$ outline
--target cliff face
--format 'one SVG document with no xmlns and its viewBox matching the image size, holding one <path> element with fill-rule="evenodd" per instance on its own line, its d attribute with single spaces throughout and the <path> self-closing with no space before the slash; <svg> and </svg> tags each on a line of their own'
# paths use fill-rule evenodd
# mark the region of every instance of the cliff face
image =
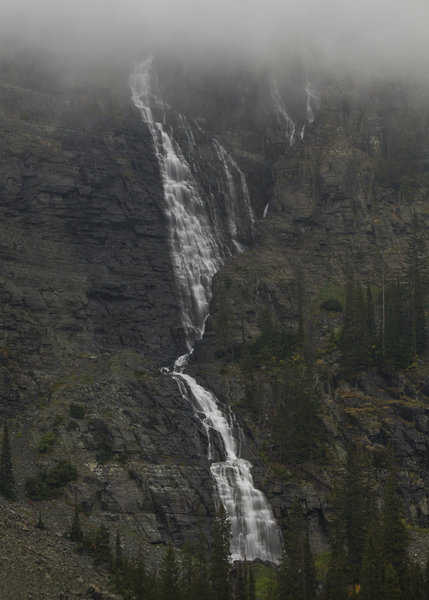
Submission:
<svg viewBox="0 0 429 600">
<path fill-rule="evenodd" d="M 78 357 L 127 347 L 146 353 L 160 364 L 168 363 L 176 353 L 175 345 L 180 339 L 180 320 L 161 207 L 162 192 L 157 164 L 152 151 L 150 134 L 130 106 L 125 79 L 120 94 L 109 94 L 109 88 L 100 87 L 85 91 L 83 83 L 61 81 L 45 89 L 36 74 L 11 75 L 3 72 L 0 96 L 2 129 L 0 191 L 3 227 L 1 257 L 2 345 L 3 349 L 2 394 L 7 403 L 30 401 L 46 393 L 53 374 L 58 375 Z"/>
<path fill-rule="evenodd" d="M 150 132 L 130 100 L 126 77 L 66 77 L 25 61 L 25 67 L 2 63 L 0 87 L 0 209 L 3 225 L 0 247 L 1 342 L 0 347 L 0 411 L 10 417 L 19 493 L 24 495 L 24 480 L 63 457 L 73 461 L 81 477 L 65 489 L 66 504 L 45 504 L 58 528 L 65 528 L 73 515 L 69 505 L 77 502 L 87 509 L 86 526 L 105 520 L 127 533 L 129 547 L 135 546 L 134 532 L 153 544 L 171 537 L 178 544 L 195 533 L 199 519 L 207 528 L 215 511 L 205 432 L 173 381 L 158 368 L 169 364 L 184 350 L 184 337 L 163 209 L 161 179 Z M 429 177 L 429 120 L 420 91 L 385 85 L 343 86 L 330 80 L 314 82 L 318 93 L 309 102 L 305 79 L 298 70 L 290 80 L 276 82 L 262 70 L 258 75 L 192 71 L 160 65 L 160 90 L 171 106 L 188 116 L 198 145 L 192 150 L 183 131 L 183 145 L 219 223 L 225 190 L 218 176 L 222 165 L 210 138 L 215 134 L 246 174 L 257 220 L 254 248 L 231 258 L 215 279 L 215 292 L 232 280 L 231 334 L 236 343 L 259 334 L 262 311 L 269 307 L 281 327 L 290 330 L 297 327 L 299 308 L 298 287 L 303 286 L 305 321 L 315 348 L 323 347 L 334 325 L 317 308 L 327 288 L 344 284 L 344 273 L 351 265 L 361 278 L 378 286 L 383 270 L 392 275 L 403 271 L 405 242 L 415 214 L 426 230 Z M 426 370 L 423 364 L 419 372 L 387 385 L 375 376 L 363 377 L 359 386 L 325 387 L 324 415 L 332 461 L 326 465 L 289 466 L 288 476 L 271 472 L 258 456 L 267 432 L 255 427 L 244 409 L 242 417 L 257 481 L 269 495 L 278 519 L 297 496 L 308 506 L 314 548 L 324 547 L 324 512 L 333 470 L 350 439 L 360 439 L 374 450 L 393 438 L 404 468 L 403 489 L 410 515 L 419 526 L 428 522 L 426 466 L 429 444 Z M 242 380 L 214 359 L 220 342 L 215 319 L 220 297 L 215 295 L 205 337 L 196 350 L 192 367 L 225 402 L 238 403 L 244 396 Z M 46 455 L 37 450 L 41 436 L 53 431 L 58 439 Z M 83 419 L 71 416 L 70 403 L 85 406 Z M 251 234 L 242 223 L 239 241 L 251 245 Z M 291 144 L 291 125 L 282 112 L 287 110 L 296 130 Z"/>
</svg>

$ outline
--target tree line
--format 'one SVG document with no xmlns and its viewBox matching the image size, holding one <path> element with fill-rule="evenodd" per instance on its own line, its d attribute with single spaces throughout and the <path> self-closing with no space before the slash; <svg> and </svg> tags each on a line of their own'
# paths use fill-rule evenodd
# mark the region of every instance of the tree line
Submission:
<svg viewBox="0 0 429 600">
<path fill-rule="evenodd" d="M 395 278 L 387 278 L 384 273 L 374 299 L 373 288 L 368 283 L 365 289 L 350 270 L 346 280 L 344 321 L 339 342 L 341 374 L 348 377 L 375 366 L 382 371 L 390 372 L 404 369 L 410 365 L 416 357 L 424 352 L 427 346 L 427 340 L 425 306 L 425 290 L 427 283 L 425 240 L 417 223 L 413 221 L 413 229 L 409 239 L 405 259 L 405 273 Z"/>
</svg>

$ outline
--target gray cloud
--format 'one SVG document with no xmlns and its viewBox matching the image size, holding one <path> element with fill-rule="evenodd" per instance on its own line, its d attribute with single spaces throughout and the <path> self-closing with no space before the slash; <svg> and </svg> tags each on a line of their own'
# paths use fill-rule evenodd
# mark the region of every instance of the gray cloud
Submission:
<svg viewBox="0 0 429 600">
<path fill-rule="evenodd" d="M 131 60 L 148 52 L 189 53 L 205 57 L 234 55 L 243 59 L 254 60 L 288 56 L 294 52 L 311 51 L 332 66 L 382 72 L 406 73 L 412 70 L 423 74 L 428 71 L 429 41 L 429 2 L 423 0 L 287 0 L 2 0 L 0 8 L 0 35 L 4 46 L 37 45 L 59 54 L 92 57 L 120 55 Z"/>
</svg>

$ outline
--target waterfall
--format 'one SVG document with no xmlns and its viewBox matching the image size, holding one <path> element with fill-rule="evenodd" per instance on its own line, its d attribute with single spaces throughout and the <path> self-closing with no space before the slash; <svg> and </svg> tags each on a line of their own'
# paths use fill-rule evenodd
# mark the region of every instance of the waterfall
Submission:
<svg viewBox="0 0 429 600">
<path fill-rule="evenodd" d="M 282 98 L 279 91 L 276 80 L 273 78 L 271 86 L 272 88 L 271 93 L 277 118 L 280 124 L 286 128 L 287 135 L 289 136 L 289 145 L 292 146 L 294 142 L 296 128 L 294 123 L 292 119 L 289 115 L 287 111 L 286 107 Z"/>
<path fill-rule="evenodd" d="M 194 343 L 203 336 L 205 319 L 208 315 L 212 278 L 233 250 L 240 251 L 242 247 L 237 238 L 238 234 L 237 224 L 241 219 L 252 226 L 253 215 L 245 177 L 233 159 L 215 139 L 211 142 L 226 184 L 224 211 L 227 216 L 227 232 L 219 231 L 218 224 L 202 194 L 201 187 L 174 134 L 174 128 L 167 129 L 164 119 L 165 112 L 170 107 L 152 92 L 153 86 L 152 59 L 148 59 L 138 66 L 130 78 L 133 103 L 139 110 L 150 131 L 163 182 L 166 215 L 169 228 L 169 241 L 180 300 L 183 326 L 186 336 L 188 352 L 177 359 L 171 372 L 184 398 L 191 402 L 207 433 L 208 441 L 208 459 L 212 461 L 210 470 L 220 499 L 230 519 L 232 532 L 231 551 L 234 560 L 253 560 L 257 558 L 266 561 L 277 562 L 281 552 L 281 542 L 279 529 L 264 494 L 253 486 L 250 462 L 241 458 L 236 429 L 222 411 L 214 394 L 200 386 L 195 379 L 183 371 L 193 350 Z M 183 116 L 176 113 L 176 119 L 190 145 L 195 143 L 191 127 Z M 215 438 L 222 441 L 222 456 L 215 462 L 212 442 Z M 154 114 L 162 116 L 162 120 L 156 120 Z"/>
</svg>

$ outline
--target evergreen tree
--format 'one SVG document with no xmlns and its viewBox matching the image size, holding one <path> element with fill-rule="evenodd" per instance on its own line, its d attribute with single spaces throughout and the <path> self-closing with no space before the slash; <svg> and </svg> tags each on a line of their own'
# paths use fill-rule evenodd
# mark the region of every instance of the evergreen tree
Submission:
<svg viewBox="0 0 429 600">
<path fill-rule="evenodd" d="M 341 529 L 341 525 L 337 524 L 336 529 L 333 533 L 331 541 L 331 549 L 326 580 L 324 589 L 323 600 L 347 600 L 349 595 L 347 569 L 347 565 L 345 559 L 345 552 L 344 535 Z"/>
<path fill-rule="evenodd" d="M 348 448 L 346 470 L 341 487 L 339 509 L 343 515 L 345 526 L 345 540 L 347 551 L 347 557 L 350 573 L 353 583 L 358 583 L 361 568 L 365 542 L 367 535 L 369 522 L 371 518 L 371 511 L 374 504 L 370 470 L 368 459 L 361 447 L 352 447 Z"/>
<path fill-rule="evenodd" d="M 211 551 L 210 572 L 211 584 L 213 593 L 218 600 L 231 600 L 230 570 L 231 566 L 230 563 L 231 559 L 230 548 L 231 528 L 230 523 L 223 505 L 221 504 L 214 524 L 211 543 Z"/>
<path fill-rule="evenodd" d="M 248 600 L 256 600 L 256 590 L 255 579 L 253 569 L 254 568 L 250 567 L 249 572 L 248 594 Z"/>
<path fill-rule="evenodd" d="M 327 573 L 323 596 L 323 600 L 346 600 L 348 597 L 349 571 L 347 562 L 346 543 L 346 524 L 343 509 L 343 498 L 341 482 L 333 491 L 331 497 L 331 501 L 333 512 L 333 517 L 331 527 L 331 545 Z"/>
<path fill-rule="evenodd" d="M 116 571 L 119 572 L 122 570 L 124 563 L 124 559 L 122 551 L 121 541 L 121 537 L 120 536 L 119 531 L 117 531 L 115 541 L 115 553 L 114 566 Z"/>
<path fill-rule="evenodd" d="M 401 590 L 399 581 L 399 577 L 396 571 L 393 566 L 389 563 L 385 569 L 384 586 L 384 600 L 401 600 Z"/>
<path fill-rule="evenodd" d="M 386 287 L 385 302 L 386 306 L 383 366 L 390 370 L 395 370 L 407 367 L 413 359 L 410 316 L 406 300 L 407 290 L 401 286 L 399 280 L 395 283 Z"/>
<path fill-rule="evenodd" d="M 361 588 L 359 596 L 359 600 L 372 600 L 383 597 L 383 561 L 381 553 L 380 536 L 379 515 L 375 512 L 369 526 L 364 549 L 360 579 Z"/>
<path fill-rule="evenodd" d="M 246 562 L 238 561 L 237 568 L 237 572 L 235 586 L 235 591 L 234 598 L 237 600 L 247 600 L 248 596 L 247 595 L 247 567 Z"/>
<path fill-rule="evenodd" d="M 160 574 L 160 600 L 179 600 L 182 596 L 180 586 L 180 573 L 175 551 L 170 541 L 165 552 L 163 559 Z"/>
<path fill-rule="evenodd" d="M 310 370 L 302 358 L 284 360 L 282 375 L 273 385 L 275 405 L 272 424 L 275 441 L 282 459 L 299 461 L 305 459 L 313 459 L 323 454 L 325 431 L 320 415 L 320 391 L 314 381 Z"/>
<path fill-rule="evenodd" d="M 425 581 L 423 572 L 419 564 L 413 563 L 409 566 L 408 577 L 408 583 L 406 591 L 406 596 L 407 600 L 427 600 L 429 596 L 425 594 Z"/>
<path fill-rule="evenodd" d="M 370 333 L 368 329 L 368 312 L 362 287 L 354 278 L 351 271 L 346 280 L 346 299 L 343 325 L 339 345 L 341 355 L 340 360 L 341 367 L 343 374 L 347 377 L 353 376 L 365 369 L 370 365 Z"/>
<path fill-rule="evenodd" d="M 232 338 L 232 307 L 230 295 L 231 285 L 231 280 L 225 276 L 223 283 L 219 288 L 216 298 L 215 328 L 218 339 L 221 343 L 221 349 L 226 357 L 229 353 L 231 348 Z"/>
<path fill-rule="evenodd" d="M 136 600 L 148 600 L 149 597 L 155 597 L 155 581 L 150 584 L 149 577 L 146 571 L 142 549 L 140 548 L 134 569 L 130 570 L 130 577 L 124 577 L 124 581 L 129 585 L 124 587 L 130 587 Z M 153 591 L 153 595 L 149 592 Z"/>
<path fill-rule="evenodd" d="M 38 519 L 38 520 L 35 526 L 37 528 L 42 530 L 46 529 L 46 527 L 43 521 L 41 512 L 39 510 Z"/>
<path fill-rule="evenodd" d="M 295 502 L 291 509 L 284 537 L 284 543 L 282 556 L 277 573 L 277 587 L 279 600 L 285 598 L 292 598 L 295 600 L 309 600 L 315 597 L 316 585 L 315 569 L 312 555 L 310 550 L 308 537 L 303 516 L 298 502 Z"/>
<path fill-rule="evenodd" d="M 79 543 L 83 542 L 83 532 L 80 524 L 79 515 L 79 511 L 77 506 L 75 506 L 74 511 L 72 523 L 69 535 L 70 540 Z"/>
<path fill-rule="evenodd" d="M 422 288 L 422 275 L 426 260 L 426 246 L 424 234 L 416 215 L 415 214 L 412 224 L 411 233 L 408 239 L 408 244 L 406 256 L 410 297 L 411 311 L 411 332 L 413 353 L 416 354 L 423 352 L 426 346 L 426 324 Z"/>
<path fill-rule="evenodd" d="M 6 421 L 3 428 L 3 433 L 2 448 L 0 458 L 0 493 L 9 500 L 13 500 L 16 498 L 14 488 L 14 479 L 9 438 L 8 425 Z"/>
<path fill-rule="evenodd" d="M 371 287 L 368 282 L 367 286 L 366 297 L 367 323 L 368 340 L 370 351 L 370 359 L 371 363 L 376 364 L 377 360 L 377 337 L 376 324 L 374 303 L 372 294 Z"/>
<path fill-rule="evenodd" d="M 109 531 L 105 525 L 101 524 L 96 532 L 94 546 L 95 544 L 94 553 L 94 562 L 97 564 L 106 563 L 111 564 L 112 558 L 110 548 L 110 540 Z"/>
<path fill-rule="evenodd" d="M 399 493 L 399 485 L 397 469 L 392 455 L 390 459 L 391 464 L 389 465 L 385 487 L 381 535 L 383 559 L 385 567 L 390 564 L 402 581 L 406 570 L 408 537 L 407 530 L 402 518 L 402 502 Z"/>
<path fill-rule="evenodd" d="M 427 558 L 425 567 L 424 572 L 424 597 L 425 599 L 429 598 L 429 555 Z"/>
</svg>

